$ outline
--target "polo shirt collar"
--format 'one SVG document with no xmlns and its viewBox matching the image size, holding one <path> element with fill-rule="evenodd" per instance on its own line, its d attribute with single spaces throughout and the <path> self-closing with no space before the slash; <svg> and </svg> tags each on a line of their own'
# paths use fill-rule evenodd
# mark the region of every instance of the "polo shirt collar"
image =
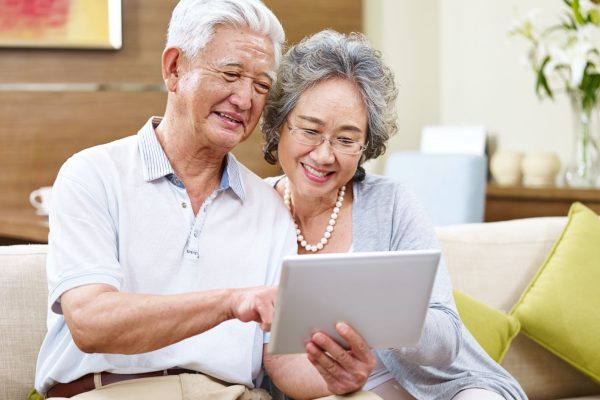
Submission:
<svg viewBox="0 0 600 400">
<path fill-rule="evenodd" d="M 161 121 L 161 117 L 151 117 L 148 121 L 139 131 L 137 135 L 138 139 L 138 147 L 141 155 L 144 181 L 149 182 L 165 177 L 173 176 L 172 182 L 181 182 L 177 177 L 163 149 L 158 140 L 154 129 Z M 222 191 L 230 188 L 243 202 L 245 198 L 245 192 L 241 175 L 239 163 L 231 153 L 227 153 L 226 167 L 221 177 L 220 185 L 216 191 Z"/>
</svg>

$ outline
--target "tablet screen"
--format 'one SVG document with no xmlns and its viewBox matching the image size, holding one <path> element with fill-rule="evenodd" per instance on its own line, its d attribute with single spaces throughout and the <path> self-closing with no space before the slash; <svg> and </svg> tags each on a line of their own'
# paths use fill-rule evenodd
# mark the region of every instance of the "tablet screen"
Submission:
<svg viewBox="0 0 600 400">
<path fill-rule="evenodd" d="M 283 260 L 274 318 L 268 349 L 272 354 L 304 353 L 304 344 L 315 331 L 323 331 L 344 346 L 348 346 L 335 331 L 335 324 L 340 321 L 346 322 L 360 333 L 372 348 L 406 347 L 416 345 L 421 335 L 440 258 L 440 250 L 418 250 L 357 253 L 344 253 L 289 256 Z"/>
</svg>

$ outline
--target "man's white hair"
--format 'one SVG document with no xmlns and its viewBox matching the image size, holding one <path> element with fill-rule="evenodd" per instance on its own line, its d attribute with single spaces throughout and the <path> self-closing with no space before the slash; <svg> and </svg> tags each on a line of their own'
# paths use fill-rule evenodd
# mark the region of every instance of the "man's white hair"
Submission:
<svg viewBox="0 0 600 400">
<path fill-rule="evenodd" d="M 173 11 L 167 34 L 167 47 L 178 47 L 190 58 L 195 58 L 213 37 L 217 25 L 228 25 L 242 27 L 247 27 L 251 30 L 268 36 L 274 45 L 275 69 L 278 65 L 281 57 L 281 50 L 285 35 L 282 25 L 273 13 L 259 0 L 180 0 Z"/>
</svg>

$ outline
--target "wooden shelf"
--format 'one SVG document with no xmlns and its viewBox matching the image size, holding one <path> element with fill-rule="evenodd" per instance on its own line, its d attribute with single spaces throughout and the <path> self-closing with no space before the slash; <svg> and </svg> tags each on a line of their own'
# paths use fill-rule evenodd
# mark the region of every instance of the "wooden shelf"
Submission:
<svg viewBox="0 0 600 400">
<path fill-rule="evenodd" d="M 23 208 L 5 209 L 7 208 L 0 209 L 0 238 L 14 239 L 19 241 L 35 243 L 47 243 L 49 230 L 48 225 L 48 216 L 40 216 L 36 214 L 34 209 L 32 208 Z"/>
<path fill-rule="evenodd" d="M 581 202 L 598 213 L 600 213 L 600 189 L 579 189 L 560 187 L 551 187 L 535 188 L 519 186 L 506 187 L 489 184 L 486 191 L 486 202 L 485 221 L 496 221 L 521 218 L 549 216 L 566 216 L 571 204 L 576 201 Z"/>
</svg>

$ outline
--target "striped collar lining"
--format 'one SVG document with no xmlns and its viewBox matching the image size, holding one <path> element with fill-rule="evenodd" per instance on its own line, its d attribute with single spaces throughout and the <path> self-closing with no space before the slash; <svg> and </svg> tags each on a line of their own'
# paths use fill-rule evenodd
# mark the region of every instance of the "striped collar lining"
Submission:
<svg viewBox="0 0 600 400">
<path fill-rule="evenodd" d="M 154 129 L 161 121 L 161 117 L 151 117 L 138 133 L 138 145 L 142 160 L 144 181 L 149 182 L 164 177 L 168 179 L 177 186 L 184 188 L 183 184 L 176 175 L 163 149 L 158 140 Z M 226 167 L 222 175 L 218 191 L 222 191 L 231 188 L 236 195 L 244 202 L 245 196 L 245 192 L 240 172 L 240 167 L 236 158 L 231 153 L 227 153 Z"/>
</svg>

